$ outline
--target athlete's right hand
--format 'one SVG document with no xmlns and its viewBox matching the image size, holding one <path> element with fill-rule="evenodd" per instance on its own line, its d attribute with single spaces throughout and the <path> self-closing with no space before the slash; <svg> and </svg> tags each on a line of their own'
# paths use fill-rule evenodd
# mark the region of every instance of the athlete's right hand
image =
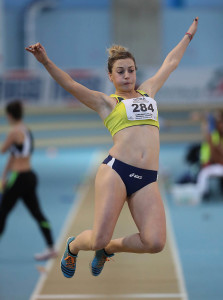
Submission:
<svg viewBox="0 0 223 300">
<path fill-rule="evenodd" d="M 24 49 L 31 53 L 32 53 L 39 62 L 43 64 L 46 64 L 49 59 L 48 58 L 46 51 L 43 46 L 39 43 L 34 44 L 29 46 Z"/>
<path fill-rule="evenodd" d="M 0 181 L 0 191 L 2 192 L 4 189 L 6 185 L 7 181 L 8 180 L 4 177 L 2 177 Z"/>
</svg>

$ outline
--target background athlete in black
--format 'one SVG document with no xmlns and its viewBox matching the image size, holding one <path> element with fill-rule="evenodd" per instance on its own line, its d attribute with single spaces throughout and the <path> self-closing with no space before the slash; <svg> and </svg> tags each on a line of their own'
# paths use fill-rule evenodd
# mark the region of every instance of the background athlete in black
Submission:
<svg viewBox="0 0 223 300">
<path fill-rule="evenodd" d="M 3 233 L 6 225 L 7 218 L 18 200 L 21 199 L 30 213 L 37 222 L 47 245 L 47 249 L 42 253 L 34 255 L 37 260 L 44 260 L 58 256 L 53 247 L 53 240 L 50 225 L 41 210 L 36 191 L 38 181 L 37 176 L 31 168 L 30 159 L 34 146 L 32 134 L 23 122 L 23 107 L 21 101 L 12 101 L 6 107 L 6 115 L 11 127 L 11 130 L 1 148 L 1 153 L 10 152 L 9 158 L 2 175 L 2 185 L 3 191 L 0 206 L 0 238 Z"/>
</svg>

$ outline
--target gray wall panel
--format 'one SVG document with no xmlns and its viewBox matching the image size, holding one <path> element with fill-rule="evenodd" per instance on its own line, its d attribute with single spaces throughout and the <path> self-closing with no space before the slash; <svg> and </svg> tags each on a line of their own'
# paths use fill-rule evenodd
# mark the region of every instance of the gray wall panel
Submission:
<svg viewBox="0 0 223 300">
<path fill-rule="evenodd" d="M 129 48 L 130 51 L 135 55 L 137 63 L 140 65 L 155 65 L 160 64 L 161 58 L 161 7 L 159 0 L 114 0 L 113 3 L 114 43 L 120 44 Z"/>
</svg>

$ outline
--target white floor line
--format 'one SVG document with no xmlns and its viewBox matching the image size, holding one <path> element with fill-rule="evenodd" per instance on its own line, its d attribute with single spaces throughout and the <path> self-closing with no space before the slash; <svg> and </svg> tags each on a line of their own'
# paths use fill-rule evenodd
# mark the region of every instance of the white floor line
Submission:
<svg viewBox="0 0 223 300">
<path fill-rule="evenodd" d="M 161 187 L 162 185 L 161 191 L 162 197 L 164 201 L 165 205 L 166 220 L 167 224 L 168 232 L 168 237 L 171 247 L 173 258 L 174 263 L 177 276 L 178 279 L 180 292 L 182 296 L 182 300 L 188 300 L 188 295 L 186 290 L 185 281 L 183 274 L 181 263 L 179 256 L 179 253 L 175 239 L 174 233 L 169 210 L 168 203 L 164 196 L 165 195 L 164 186 L 162 182 Z"/>
<path fill-rule="evenodd" d="M 184 279 L 180 260 L 179 258 L 178 249 L 175 241 L 173 229 L 170 217 L 169 209 L 166 201 L 164 201 L 166 204 L 165 208 L 167 221 L 168 235 L 173 255 L 173 259 L 178 278 L 180 293 L 178 294 L 135 294 L 107 295 L 95 294 L 78 294 L 56 295 L 39 295 L 39 291 L 40 292 L 47 277 L 47 274 L 52 267 L 54 262 L 54 260 L 49 261 L 46 266 L 46 273 L 42 274 L 29 300 L 48 299 L 97 299 L 104 298 L 115 299 L 119 298 L 126 299 L 132 299 L 136 298 L 141 299 L 167 299 L 180 298 L 184 300 L 188 300 L 188 296 L 186 291 Z M 58 250 L 61 246 L 67 231 L 71 223 L 77 214 L 82 200 L 87 193 L 89 189 L 85 186 L 80 188 L 77 198 L 72 207 L 56 245 L 56 247 Z M 95 172 L 95 170 L 99 164 L 98 162 L 102 156 L 102 153 L 97 152 L 94 156 L 91 162 L 88 172 L 86 172 L 86 177 Z M 165 191 L 161 190 L 163 199 L 164 197 L 164 192 Z"/>
<path fill-rule="evenodd" d="M 115 294 L 111 295 L 105 294 L 104 295 L 100 294 L 78 294 L 50 295 L 42 295 L 38 296 L 35 298 L 36 300 L 41 299 L 68 299 L 117 299 L 179 299 L 184 297 L 184 294 L 146 294 L 141 293 L 143 294 Z"/>
<path fill-rule="evenodd" d="M 63 227 L 61 231 L 55 247 L 56 249 L 60 249 L 64 240 L 64 236 L 66 236 L 68 229 L 76 216 L 79 210 L 81 203 L 82 199 L 84 198 L 88 191 L 90 187 L 85 185 L 81 186 L 77 193 L 76 199 L 73 204 L 70 210 L 67 218 Z M 40 299 L 39 293 L 41 290 L 44 284 L 47 277 L 48 272 L 50 271 L 54 263 L 53 259 L 46 264 L 45 272 L 41 275 L 33 292 L 30 298 L 30 300 Z M 97 151 L 93 156 L 88 169 L 85 175 L 85 179 L 86 178 L 94 174 L 99 165 L 101 161 L 100 160 L 102 157 L 102 152 Z"/>
</svg>

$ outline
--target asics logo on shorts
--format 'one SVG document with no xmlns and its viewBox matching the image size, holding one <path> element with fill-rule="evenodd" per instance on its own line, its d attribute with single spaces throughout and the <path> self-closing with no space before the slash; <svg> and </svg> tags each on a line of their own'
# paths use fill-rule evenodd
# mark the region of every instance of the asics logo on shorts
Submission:
<svg viewBox="0 0 223 300">
<path fill-rule="evenodd" d="M 137 179 L 142 179 L 142 176 L 136 175 L 135 173 L 131 173 L 129 176 L 129 177 L 133 177 Z"/>
</svg>

